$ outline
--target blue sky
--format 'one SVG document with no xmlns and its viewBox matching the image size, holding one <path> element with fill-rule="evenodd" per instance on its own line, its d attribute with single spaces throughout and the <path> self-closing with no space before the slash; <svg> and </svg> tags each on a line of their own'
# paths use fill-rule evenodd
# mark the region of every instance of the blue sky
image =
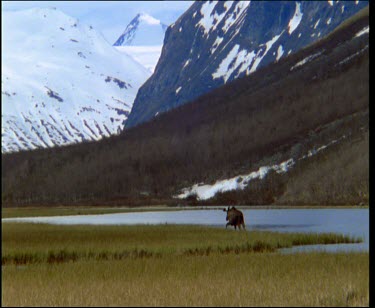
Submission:
<svg viewBox="0 0 375 308">
<path fill-rule="evenodd" d="M 122 34 L 129 22 L 139 13 L 144 12 L 149 14 L 167 24 L 172 23 L 189 8 L 193 1 L 1 1 L 2 5 L 2 10 L 18 10 L 36 7 L 54 7 L 73 17 L 77 18 L 82 22 L 92 25 L 97 30 L 101 31 L 110 44 L 114 43 L 118 37 Z"/>
</svg>

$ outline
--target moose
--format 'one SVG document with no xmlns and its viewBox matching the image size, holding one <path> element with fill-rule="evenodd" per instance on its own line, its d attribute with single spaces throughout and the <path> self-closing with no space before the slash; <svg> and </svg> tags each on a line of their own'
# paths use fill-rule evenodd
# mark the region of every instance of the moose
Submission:
<svg viewBox="0 0 375 308">
<path fill-rule="evenodd" d="M 241 224 L 244 230 L 245 228 L 244 217 L 242 212 L 238 210 L 233 206 L 232 208 L 228 207 L 228 209 L 223 209 L 224 212 L 227 212 L 226 221 L 228 221 L 227 225 L 226 223 L 226 229 L 228 225 L 232 225 L 236 229 L 238 225 L 239 231 L 241 228 Z"/>
</svg>

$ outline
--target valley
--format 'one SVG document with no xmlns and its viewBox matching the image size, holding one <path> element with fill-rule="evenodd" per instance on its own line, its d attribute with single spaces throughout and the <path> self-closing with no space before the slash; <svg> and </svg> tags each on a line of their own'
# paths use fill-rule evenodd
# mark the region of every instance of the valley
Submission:
<svg viewBox="0 0 375 308">
<path fill-rule="evenodd" d="M 100 141 L 49 149 L 3 155 L 2 184 L 4 205 L 56 205 L 60 204 L 87 205 L 115 205 L 188 204 L 192 205 L 213 204 L 335 204 L 339 205 L 367 203 L 369 198 L 368 177 L 368 116 L 369 84 L 368 33 L 364 30 L 368 25 L 368 15 L 365 11 L 326 38 L 274 63 L 259 69 L 248 77 L 240 78 L 171 111 L 160 114 L 151 121 L 126 130 L 123 134 Z M 246 189 L 223 192 L 208 200 L 201 200 L 193 195 L 180 199 L 173 198 L 184 189 L 200 183 L 213 184 L 218 181 L 252 173 L 263 166 L 274 166 L 290 159 L 298 162 L 286 173 L 269 172 L 262 180 L 254 179 Z"/>
<path fill-rule="evenodd" d="M 369 270 L 370 224 L 369 218 L 370 74 L 369 37 L 369 1 L 190 1 L 87 1 L 55 1 L 56 8 L 39 1 L 40 9 L 31 2 L 4 1 L 2 8 L 2 108 L 2 305 L 7 306 L 287 306 L 370 306 Z M 173 20 L 169 26 L 160 20 Z"/>
</svg>

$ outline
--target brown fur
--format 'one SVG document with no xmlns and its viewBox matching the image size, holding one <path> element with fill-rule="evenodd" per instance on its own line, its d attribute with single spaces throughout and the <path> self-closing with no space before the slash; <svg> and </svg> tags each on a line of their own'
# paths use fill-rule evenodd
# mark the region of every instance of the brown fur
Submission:
<svg viewBox="0 0 375 308">
<path fill-rule="evenodd" d="M 234 226 L 235 229 L 237 229 L 237 225 L 240 230 L 242 225 L 243 229 L 245 229 L 244 217 L 242 212 L 238 210 L 233 206 L 232 208 L 228 207 L 228 209 L 223 209 L 223 211 L 227 212 L 226 220 L 229 222 L 226 225 L 226 229 L 228 225 L 230 225 Z"/>
</svg>

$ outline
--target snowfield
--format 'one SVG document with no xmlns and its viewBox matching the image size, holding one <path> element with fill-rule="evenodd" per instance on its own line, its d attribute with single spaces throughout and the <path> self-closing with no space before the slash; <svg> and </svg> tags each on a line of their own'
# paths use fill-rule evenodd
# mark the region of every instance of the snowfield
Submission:
<svg viewBox="0 0 375 308">
<path fill-rule="evenodd" d="M 152 73 L 154 72 L 156 66 L 161 54 L 162 49 L 162 45 L 153 45 L 149 46 L 115 46 L 116 49 L 120 52 L 127 54 L 133 58 L 135 60 L 145 67 Z"/>
<path fill-rule="evenodd" d="M 150 71 L 126 54 L 118 51 L 107 42 L 102 35 L 89 25 L 82 24 L 77 20 L 55 9 L 40 9 L 36 8 L 22 11 L 2 11 L 2 152 L 7 152 L 80 142 L 86 140 L 97 140 L 120 131 L 130 111 L 138 89 L 146 80 L 151 75 Z"/>
</svg>

